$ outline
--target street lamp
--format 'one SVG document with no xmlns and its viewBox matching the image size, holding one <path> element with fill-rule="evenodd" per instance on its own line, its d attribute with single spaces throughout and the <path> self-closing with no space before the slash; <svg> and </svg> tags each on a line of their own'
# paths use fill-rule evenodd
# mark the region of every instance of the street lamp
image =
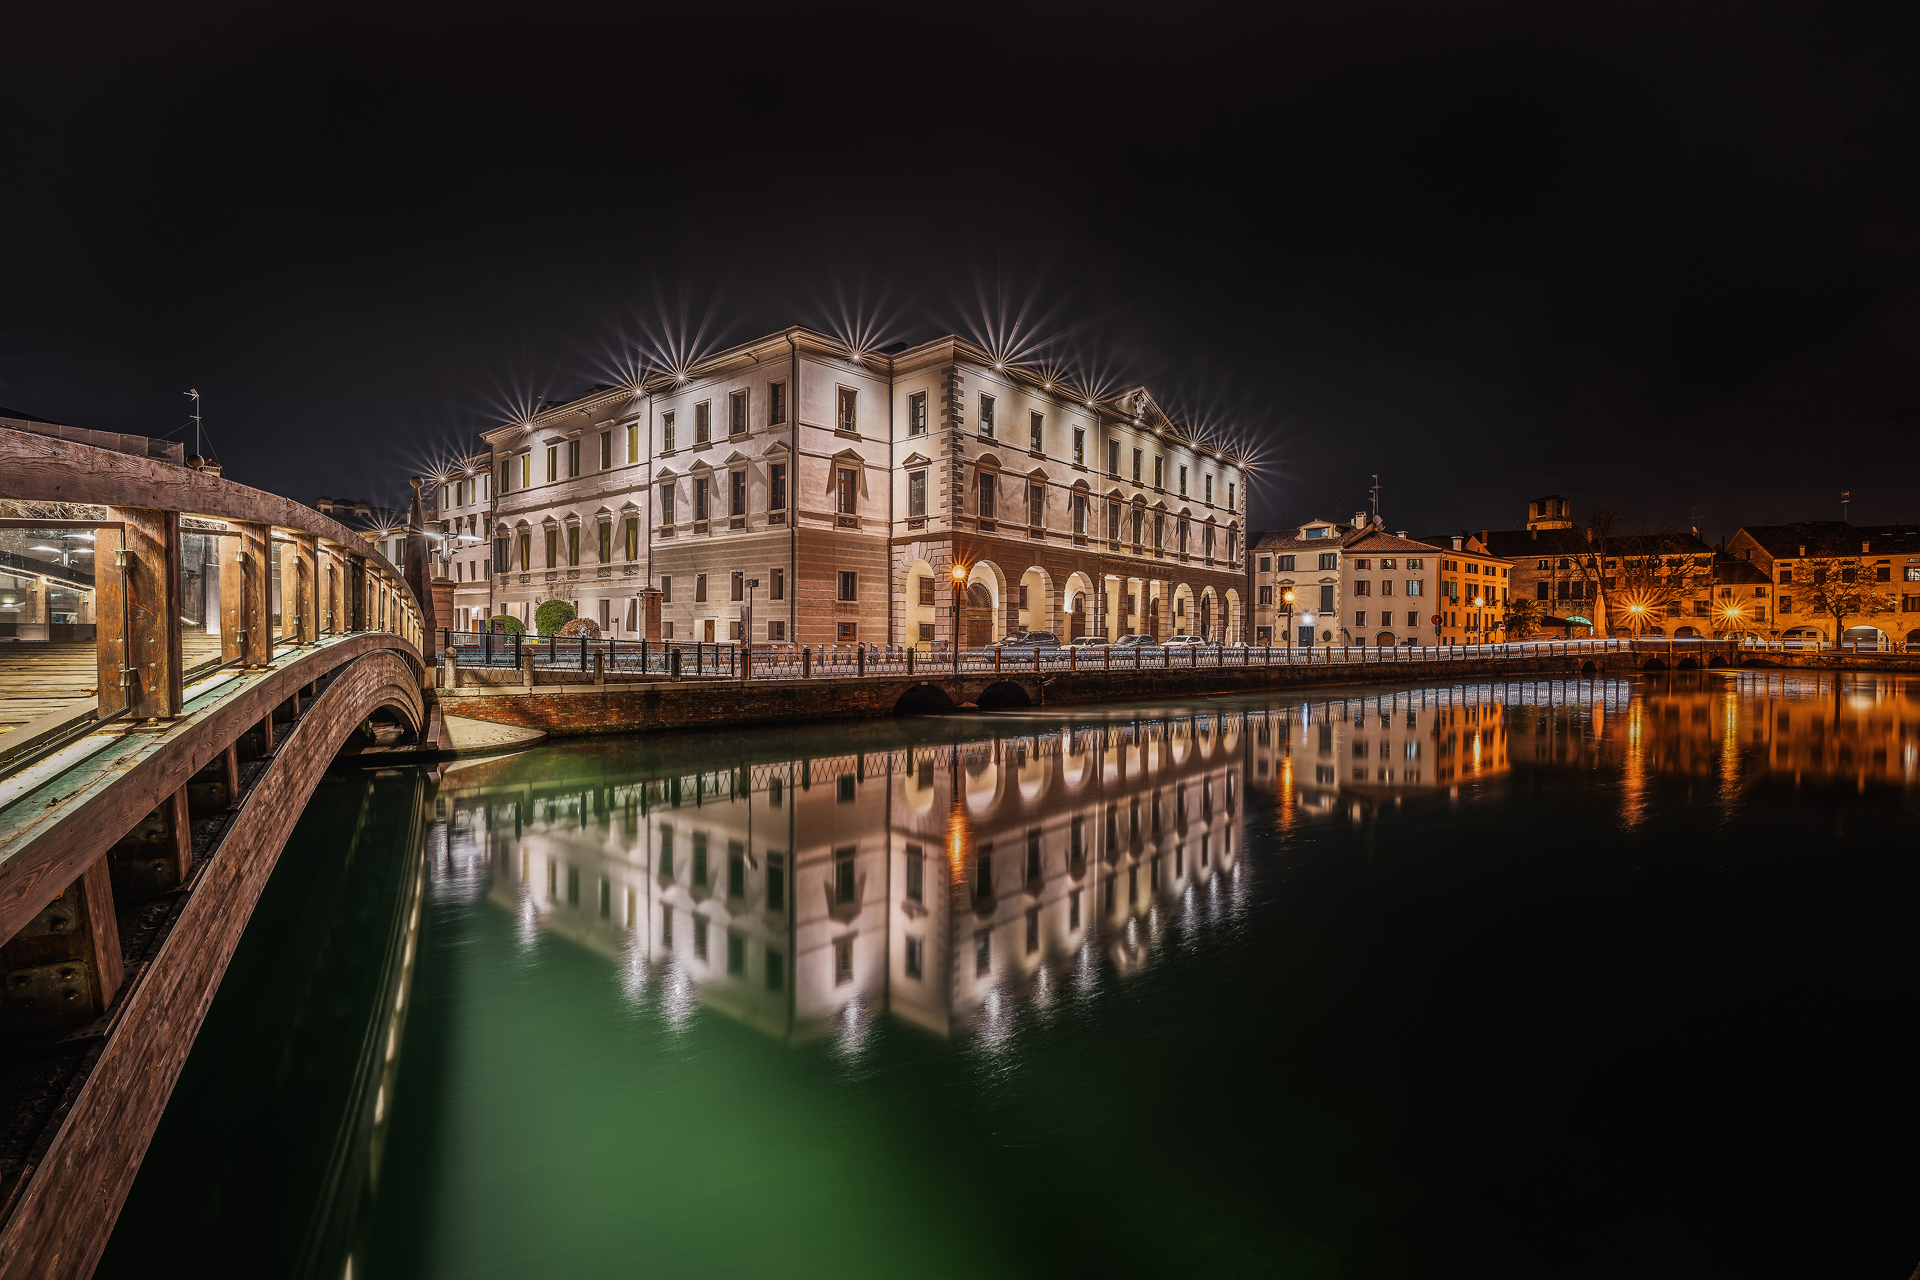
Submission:
<svg viewBox="0 0 1920 1280">
<path fill-rule="evenodd" d="M 1292 606 L 1296 595 L 1291 587 L 1283 589 L 1282 600 L 1285 606 L 1284 612 L 1287 619 L 1286 628 L 1288 649 L 1292 648 L 1295 638 L 1293 634 L 1293 611 Z"/>
<path fill-rule="evenodd" d="M 965 584 L 969 575 L 969 566 L 956 560 L 951 569 L 954 597 L 952 635 L 953 653 L 953 669 L 957 675 L 959 670 L 960 654 L 959 638 L 963 615 L 963 593 Z"/>
<path fill-rule="evenodd" d="M 747 604 L 745 621 L 743 627 L 742 652 L 742 664 L 743 680 L 749 680 L 751 676 L 751 643 L 753 620 L 754 591 L 761 584 L 757 578 L 745 579 L 744 585 L 747 591 Z"/>
</svg>

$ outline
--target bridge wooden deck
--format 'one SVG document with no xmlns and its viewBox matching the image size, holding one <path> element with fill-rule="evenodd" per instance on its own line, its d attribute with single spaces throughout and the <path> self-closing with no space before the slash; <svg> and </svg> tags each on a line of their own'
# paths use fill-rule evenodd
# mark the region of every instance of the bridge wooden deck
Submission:
<svg viewBox="0 0 1920 1280">
<path fill-rule="evenodd" d="M 94 697 L 97 693 L 97 647 L 92 643 L 20 642 L 0 643 L 0 735 Z M 182 637 L 183 666 L 188 672 L 220 657 L 221 636 L 192 634 Z M 0 736 L 0 750 L 4 750 L 5 737 Z"/>
</svg>

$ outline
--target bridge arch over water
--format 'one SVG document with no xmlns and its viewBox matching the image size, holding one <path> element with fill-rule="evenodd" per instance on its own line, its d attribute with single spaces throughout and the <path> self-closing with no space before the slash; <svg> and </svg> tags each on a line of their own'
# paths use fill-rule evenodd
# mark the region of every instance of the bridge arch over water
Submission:
<svg viewBox="0 0 1920 1280">
<path fill-rule="evenodd" d="M 10 987 L 0 1015 L 0 1047 L 39 1054 L 61 1081 L 54 1104 L 15 1111 L 10 1122 L 38 1126 L 34 1159 L 0 1176 L 0 1276 L 87 1276 L 94 1266 L 257 897 L 318 780 L 342 749 L 400 750 L 430 730 L 422 644 L 434 621 L 403 573 L 359 534 L 303 505 L 170 460 L 137 438 L 49 427 L 50 435 L 0 428 L 0 499 L 10 500 L 10 527 L 89 529 L 94 539 L 94 687 L 87 697 L 0 737 L 0 956 Z M 183 535 L 217 541 L 219 626 L 188 647 L 181 632 Z M 425 538 L 409 538 L 408 569 L 425 573 Z"/>
</svg>

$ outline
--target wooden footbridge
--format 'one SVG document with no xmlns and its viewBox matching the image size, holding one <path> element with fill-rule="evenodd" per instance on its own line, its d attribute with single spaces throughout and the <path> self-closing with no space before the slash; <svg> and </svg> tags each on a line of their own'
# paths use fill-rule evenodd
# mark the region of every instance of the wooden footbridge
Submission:
<svg viewBox="0 0 1920 1280">
<path fill-rule="evenodd" d="M 252 908 L 318 779 L 345 746 L 383 747 L 431 735 L 420 640 L 433 633 L 415 588 L 361 536 L 303 505 L 126 448 L 124 436 L 85 440 L 0 429 L 0 499 L 11 499 L 8 528 L 82 528 L 95 538 L 94 646 L 0 644 L 0 741 L 0 1082 L 0 1279 L 90 1275 Z M 182 636 L 182 533 L 219 539 L 219 635 Z"/>
</svg>

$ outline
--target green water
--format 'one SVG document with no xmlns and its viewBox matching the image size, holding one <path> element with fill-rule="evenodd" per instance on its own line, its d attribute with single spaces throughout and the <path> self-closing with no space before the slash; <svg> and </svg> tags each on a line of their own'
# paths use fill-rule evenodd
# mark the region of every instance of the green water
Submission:
<svg viewBox="0 0 1920 1280">
<path fill-rule="evenodd" d="M 288 848 L 210 1015 L 112 1242 L 100 1275 L 545 1276 L 1906 1275 L 1920 1258 L 1914 1167 L 1916 808 L 1920 697 L 1904 680 L 1760 677 L 1416 688 L 573 743 L 448 769 L 435 787 L 414 774 L 329 779 Z"/>
</svg>

